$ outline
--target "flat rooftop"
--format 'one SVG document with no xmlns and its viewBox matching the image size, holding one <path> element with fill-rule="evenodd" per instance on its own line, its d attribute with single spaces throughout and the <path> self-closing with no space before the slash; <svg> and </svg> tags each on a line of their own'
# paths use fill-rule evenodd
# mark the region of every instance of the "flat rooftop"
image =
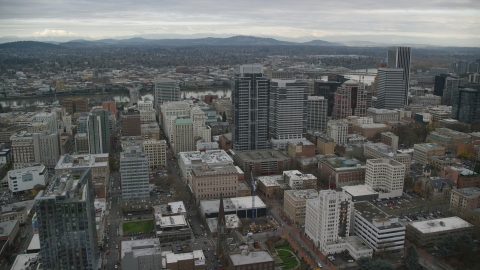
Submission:
<svg viewBox="0 0 480 270">
<path fill-rule="evenodd" d="M 284 154 L 280 151 L 272 149 L 265 149 L 263 150 L 252 150 L 236 151 L 235 153 L 242 161 L 247 162 L 268 162 L 282 160 L 288 160 L 291 158 Z"/>
<path fill-rule="evenodd" d="M 304 190 L 286 190 L 285 193 L 289 195 L 292 199 L 296 201 L 300 201 L 309 199 L 313 199 L 318 198 L 319 195 L 317 191 L 313 189 L 306 189 Z"/>
<path fill-rule="evenodd" d="M 28 246 L 27 251 L 30 250 L 40 250 L 41 246 L 40 245 L 39 234 L 33 234 L 32 240 L 30 242 Z"/>
<path fill-rule="evenodd" d="M 277 186 L 281 187 L 284 183 L 284 179 L 283 175 L 272 175 L 268 176 L 263 176 L 257 177 L 257 181 L 261 181 L 260 182 L 267 187 Z"/>
<path fill-rule="evenodd" d="M 14 262 L 10 269 L 11 270 L 23 270 L 27 269 L 27 267 L 31 265 L 35 265 L 39 260 L 38 255 L 39 257 L 39 253 L 33 253 L 29 254 L 17 254 Z"/>
<path fill-rule="evenodd" d="M 198 176 L 210 176 L 221 175 L 221 174 L 225 175 L 238 174 L 238 170 L 232 165 L 218 165 L 212 164 L 212 167 L 207 164 L 203 164 L 196 166 L 192 166 L 192 171 L 193 175 Z"/>
<path fill-rule="evenodd" d="M 245 197 L 225 198 L 223 199 L 225 212 L 226 211 L 239 210 L 252 209 L 252 196 L 247 196 Z M 219 209 L 220 199 L 215 199 L 213 200 L 204 200 L 200 201 L 200 205 L 203 210 L 208 214 L 213 213 L 217 213 Z M 255 196 L 255 208 L 266 208 L 265 203 L 257 196 Z"/>
<path fill-rule="evenodd" d="M 226 222 L 225 227 L 228 229 L 232 229 L 241 227 L 241 223 L 242 224 L 239 218 L 236 214 L 227 214 L 229 215 L 225 215 L 225 220 Z M 217 231 L 218 219 L 219 218 L 207 218 L 206 221 L 211 232 L 215 232 Z"/>
<path fill-rule="evenodd" d="M 251 189 L 245 182 L 241 181 L 240 181 L 238 182 L 237 183 L 237 190 L 251 190 Z"/>
<path fill-rule="evenodd" d="M 353 197 L 365 196 L 370 195 L 374 195 L 379 194 L 379 193 L 370 188 L 365 185 L 356 185 L 352 186 L 346 186 L 342 187 L 342 189 Z"/>
<path fill-rule="evenodd" d="M 109 153 L 103 154 L 96 154 L 74 155 L 69 155 L 69 154 L 61 156 L 56 165 L 55 170 L 64 169 L 79 167 L 104 167 L 108 166 L 108 159 Z"/>
<path fill-rule="evenodd" d="M 345 237 L 345 241 L 349 244 L 357 251 L 373 250 L 368 246 L 357 236 L 347 236 L 349 237 Z"/>
<path fill-rule="evenodd" d="M 234 266 L 245 265 L 257 263 L 268 262 L 274 262 L 274 261 L 270 254 L 266 251 L 254 251 L 252 252 L 247 252 L 234 254 L 230 254 L 229 256 Z"/>
<path fill-rule="evenodd" d="M 0 228 L 2 228 L 2 230 L 0 230 L 0 238 L 6 237 L 7 238 L 9 237 L 17 223 L 19 222 L 16 218 L 15 220 L 11 220 L 2 222 L 0 222 Z"/>
<path fill-rule="evenodd" d="M 121 256 L 122 260 L 125 256 L 125 253 L 129 252 L 133 252 L 133 257 L 147 256 L 152 255 L 161 254 L 160 241 L 158 238 L 153 238 L 149 239 L 145 239 L 129 241 L 121 241 Z"/>
<path fill-rule="evenodd" d="M 398 217 L 392 216 L 389 215 L 371 203 L 366 201 L 361 202 L 355 202 L 355 213 L 360 215 L 363 218 L 378 228 L 398 228 L 405 227 L 398 222 Z"/>
<path fill-rule="evenodd" d="M 293 170 L 289 171 L 285 171 L 284 170 L 283 175 L 289 177 L 291 181 L 292 180 L 294 181 L 297 180 L 305 180 L 318 179 L 312 174 L 304 174 L 297 170 Z"/>
<path fill-rule="evenodd" d="M 414 151 L 417 148 L 421 148 L 427 150 L 439 150 L 446 149 L 442 146 L 438 145 L 434 143 L 422 143 L 420 144 L 414 144 Z"/>
<path fill-rule="evenodd" d="M 208 150 L 204 151 L 181 152 L 179 154 L 180 158 L 185 165 L 190 165 L 193 163 L 205 163 L 209 164 L 218 163 L 229 164 L 233 164 L 232 158 L 223 150 Z"/>
<path fill-rule="evenodd" d="M 466 187 L 468 188 L 465 188 L 455 189 L 451 191 L 457 192 L 465 196 L 471 196 L 480 195 L 480 188 L 476 187 Z"/>
<path fill-rule="evenodd" d="M 473 227 L 473 225 L 462 219 L 458 217 L 454 216 L 455 217 L 444 218 L 432 220 L 413 222 L 408 225 L 418 230 L 422 233 L 426 234 L 430 233 L 434 233 L 444 231 L 454 230 L 456 229 Z"/>
<path fill-rule="evenodd" d="M 459 172 L 460 175 L 465 176 L 472 176 L 477 175 L 477 173 L 471 170 L 467 169 L 463 167 L 459 168 L 460 167 L 450 166 L 451 169 L 455 171 Z"/>
<path fill-rule="evenodd" d="M 321 160 L 322 161 L 327 164 L 334 168 L 357 168 L 357 165 L 361 165 L 360 161 L 354 158 L 336 157 L 328 157 Z"/>
</svg>

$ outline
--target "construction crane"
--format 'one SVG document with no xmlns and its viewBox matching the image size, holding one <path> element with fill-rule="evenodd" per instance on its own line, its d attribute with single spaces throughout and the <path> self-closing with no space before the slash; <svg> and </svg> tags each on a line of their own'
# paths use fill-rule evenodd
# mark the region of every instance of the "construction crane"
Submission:
<svg viewBox="0 0 480 270">
<path fill-rule="evenodd" d="M 251 174 L 252 192 L 252 223 L 256 222 L 255 221 L 256 212 L 255 209 L 255 197 L 256 181 L 254 179 L 253 173 L 251 170 Z"/>
</svg>

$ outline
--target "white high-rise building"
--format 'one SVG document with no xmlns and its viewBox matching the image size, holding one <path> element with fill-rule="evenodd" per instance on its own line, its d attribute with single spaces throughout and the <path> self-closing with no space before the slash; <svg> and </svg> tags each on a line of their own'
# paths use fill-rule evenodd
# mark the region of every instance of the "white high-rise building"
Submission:
<svg viewBox="0 0 480 270">
<path fill-rule="evenodd" d="M 204 141 L 205 142 L 211 142 L 212 140 L 211 132 L 211 128 L 208 126 L 200 126 L 198 129 L 198 136 L 202 138 Z"/>
<path fill-rule="evenodd" d="M 404 100 L 409 97 L 405 95 L 405 87 L 404 70 L 401 68 L 378 68 L 378 89 L 377 100 L 374 107 L 381 109 L 398 109 L 402 108 L 407 102 Z"/>
<path fill-rule="evenodd" d="M 383 198 L 392 197 L 402 196 L 404 183 L 405 171 L 405 165 L 399 162 L 392 159 L 382 158 L 377 159 L 368 159 L 366 165 L 365 181 L 365 185 L 375 191 L 379 192 L 379 198 Z"/>
<path fill-rule="evenodd" d="M 164 102 L 173 101 L 179 101 L 181 97 L 180 89 L 178 81 L 162 78 L 157 78 L 155 81 L 155 90 L 154 95 L 155 109 L 159 109 Z"/>
<path fill-rule="evenodd" d="M 344 120 L 329 120 L 327 124 L 327 135 L 331 138 L 333 139 L 336 144 L 343 144 L 347 142 L 348 128 L 348 123 Z"/>
<path fill-rule="evenodd" d="M 34 121 L 37 122 L 45 122 L 49 123 L 50 129 L 48 132 L 57 132 L 57 123 L 56 112 L 54 111 L 52 112 L 41 112 L 35 115 Z"/>
<path fill-rule="evenodd" d="M 144 110 L 154 110 L 153 103 L 152 101 L 138 101 L 137 103 L 137 107 L 139 111 Z"/>
<path fill-rule="evenodd" d="M 307 130 L 322 131 L 326 130 L 327 124 L 328 100 L 321 96 L 308 96 L 307 105 Z"/>
<path fill-rule="evenodd" d="M 263 73 L 263 65 L 240 65 L 240 73 L 237 77 L 234 82 L 233 100 L 234 104 L 234 117 L 233 121 L 235 126 L 234 131 L 232 135 L 233 139 L 233 149 L 237 151 L 240 150 L 256 150 L 269 148 L 268 127 L 269 108 L 268 104 L 269 96 L 269 81 Z"/>
<path fill-rule="evenodd" d="M 190 117 L 191 111 L 192 103 L 187 101 L 178 101 L 176 102 L 168 102 L 162 105 L 161 110 L 161 117 L 162 121 L 163 129 L 165 133 L 166 137 L 168 137 L 170 144 L 174 144 L 174 133 L 173 129 L 174 127 L 174 123 L 177 117 Z"/>
<path fill-rule="evenodd" d="M 346 193 L 333 190 L 321 190 L 317 199 L 307 200 L 306 206 L 305 229 L 305 233 L 319 249 L 323 254 L 330 254 L 343 251 L 341 248 L 345 249 L 343 245 L 336 246 L 335 243 L 338 243 L 340 238 L 349 236 L 353 204 L 349 195 Z"/>
<path fill-rule="evenodd" d="M 269 122 L 270 136 L 271 138 L 280 140 L 285 139 L 300 139 L 306 136 L 307 108 L 308 84 L 302 81 L 275 79 L 271 81 L 270 94 Z"/>
<path fill-rule="evenodd" d="M 405 105 L 408 105 L 408 98 L 409 90 L 410 76 L 411 54 L 411 47 L 399 47 L 395 46 L 388 48 L 387 59 L 387 68 L 401 68 L 403 71 L 403 76 L 405 83 L 405 89 L 403 93 Z"/>
<path fill-rule="evenodd" d="M 124 200 L 139 199 L 149 199 L 149 168 L 148 159 L 140 144 L 131 144 L 126 146 L 124 152 L 122 152 L 120 159 L 120 167 L 122 191 L 122 197 Z"/>
</svg>

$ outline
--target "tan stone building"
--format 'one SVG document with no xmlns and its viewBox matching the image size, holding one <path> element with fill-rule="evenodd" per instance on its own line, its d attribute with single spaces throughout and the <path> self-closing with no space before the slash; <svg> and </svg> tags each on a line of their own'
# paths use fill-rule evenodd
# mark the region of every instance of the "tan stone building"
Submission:
<svg viewBox="0 0 480 270">
<path fill-rule="evenodd" d="M 160 129 L 157 123 L 150 123 L 146 124 L 141 124 L 141 135 L 144 140 L 149 140 L 147 139 L 154 140 L 160 140 Z"/>
<path fill-rule="evenodd" d="M 88 102 L 88 98 L 66 98 L 62 100 L 61 99 L 61 104 L 66 110 L 69 114 L 72 114 L 80 112 L 89 112 Z"/>
<path fill-rule="evenodd" d="M 237 196 L 235 197 L 242 197 L 251 196 L 252 192 L 251 188 L 243 181 L 239 181 L 237 184 Z"/>
<path fill-rule="evenodd" d="M 287 143 L 287 151 L 288 155 L 292 158 L 313 157 L 315 156 L 315 145 L 310 142 L 305 140 L 306 141 L 296 143 L 289 141 Z"/>
<path fill-rule="evenodd" d="M 334 154 L 335 147 L 336 145 L 333 139 L 327 136 L 328 135 L 325 135 L 317 137 L 317 150 L 320 155 L 323 155 Z"/>
<path fill-rule="evenodd" d="M 266 176 L 258 177 L 257 180 L 257 187 L 258 191 L 263 193 L 266 197 L 277 198 L 283 195 L 283 190 L 288 188 L 288 185 L 284 182 L 284 178 L 283 175 L 269 175 L 271 176 Z"/>
<path fill-rule="evenodd" d="M 294 223 L 299 224 L 305 224 L 306 200 L 318 198 L 318 192 L 314 189 L 306 189 L 304 190 L 284 190 L 284 209 L 285 213 Z"/>
<path fill-rule="evenodd" d="M 223 194 L 223 198 L 236 197 L 237 195 L 238 170 L 233 165 L 210 165 L 203 163 L 197 166 L 192 166 L 191 173 L 191 186 L 195 200 L 198 204 L 200 200 L 211 199 L 216 199 L 220 198 L 220 194 Z"/>
<path fill-rule="evenodd" d="M 360 134 L 370 140 L 378 133 L 386 132 L 391 130 L 390 126 L 383 124 L 375 123 L 373 124 L 354 124 L 353 127 L 353 131 Z"/>
<path fill-rule="evenodd" d="M 79 154 L 82 154 L 89 153 L 88 137 L 86 133 L 79 133 L 74 136 L 75 147 L 75 152 Z"/>
<path fill-rule="evenodd" d="M 469 142 L 472 140 L 471 136 L 465 133 L 456 131 L 446 128 L 438 128 L 434 131 L 429 133 L 429 134 L 426 138 L 426 143 L 435 143 L 441 146 L 445 147 L 446 151 L 449 151 L 453 153 L 457 152 L 459 142 L 460 143 L 464 143 Z"/>
<path fill-rule="evenodd" d="M 146 154 L 148 159 L 148 163 L 150 168 L 154 168 L 163 165 L 164 167 L 167 163 L 167 145 L 165 140 L 159 140 L 147 139 L 149 140 L 144 140 L 142 143 L 143 150 Z"/>
<path fill-rule="evenodd" d="M 414 144 L 413 160 L 423 165 L 425 165 L 428 161 L 428 156 L 444 156 L 445 154 L 445 147 L 443 147 L 439 145 L 431 143 L 423 143 L 421 144 Z"/>
<path fill-rule="evenodd" d="M 467 211 L 475 209 L 480 207 L 480 188 L 476 187 L 470 187 L 466 188 L 462 188 L 451 191 L 450 206 L 450 210 L 459 215 L 464 215 Z"/>
</svg>

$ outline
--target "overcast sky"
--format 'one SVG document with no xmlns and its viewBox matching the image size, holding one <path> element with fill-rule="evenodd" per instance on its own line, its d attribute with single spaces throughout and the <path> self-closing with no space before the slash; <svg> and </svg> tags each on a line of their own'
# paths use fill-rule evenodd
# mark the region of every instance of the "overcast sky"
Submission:
<svg viewBox="0 0 480 270">
<path fill-rule="evenodd" d="M 404 36 L 430 38 L 466 39 L 480 37 L 480 0 L 316 0 L 291 1 L 283 0 L 160 0 L 139 0 L 135 1 L 119 0 L 74 0 L 0 0 L 0 36 L 62 36 L 98 38 L 152 34 L 182 34 L 186 35 L 202 33 L 235 35 L 280 36 L 292 38 L 307 36 L 316 37 L 320 39 L 335 36 L 360 36 L 352 39 L 361 40 L 362 36 L 372 35 L 389 36 Z"/>
</svg>

